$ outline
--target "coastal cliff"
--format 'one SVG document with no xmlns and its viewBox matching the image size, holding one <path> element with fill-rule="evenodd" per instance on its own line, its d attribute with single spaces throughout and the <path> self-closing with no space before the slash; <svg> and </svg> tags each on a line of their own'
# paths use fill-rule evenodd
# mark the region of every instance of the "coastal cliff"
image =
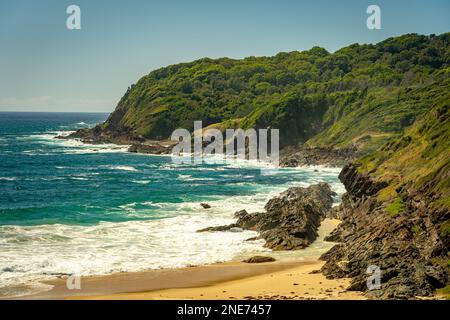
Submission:
<svg viewBox="0 0 450 320">
<path fill-rule="evenodd" d="M 280 128 L 281 165 L 286 166 L 309 165 L 319 164 L 341 166 L 347 162 L 377 149 L 389 140 L 397 137 L 419 117 L 428 111 L 448 90 L 449 84 L 448 69 L 450 60 L 449 51 L 450 34 L 446 33 L 438 36 L 410 34 L 388 39 L 377 44 L 354 44 L 331 53 L 322 48 L 316 47 L 306 51 L 283 52 L 271 57 L 250 57 L 243 59 L 220 58 L 216 59 L 203 58 L 189 63 L 182 63 L 154 70 L 129 87 L 107 120 L 94 128 L 80 130 L 69 136 L 90 143 L 134 144 L 132 151 L 166 153 L 159 147 L 153 148 L 141 147 L 148 141 L 168 140 L 175 129 L 184 128 L 192 132 L 194 120 L 202 120 L 204 128 L 213 128 L 221 130 L 239 128 Z"/>
<path fill-rule="evenodd" d="M 450 99 L 445 99 L 404 133 L 401 138 L 386 145 L 378 151 L 344 167 L 339 177 L 347 190 L 338 209 L 332 211 L 330 215 L 343 221 L 327 240 L 340 242 L 320 258 L 326 262 L 321 271 L 329 278 L 351 277 L 352 281 L 349 290 L 366 291 L 366 295 L 373 298 L 392 299 L 405 299 L 433 295 L 436 289 L 447 287 L 449 282 L 450 214 Z M 368 276 L 367 269 L 370 265 L 379 267 L 381 272 L 381 288 L 369 291 L 366 282 Z"/>
<path fill-rule="evenodd" d="M 321 257 L 326 263 L 321 271 L 329 278 L 351 277 L 353 281 L 348 289 L 366 291 L 367 297 L 392 299 L 431 296 L 437 289 L 447 287 L 449 282 L 450 208 L 450 134 L 449 111 L 450 66 L 449 34 L 424 36 L 413 34 L 388 39 L 375 45 L 352 45 L 332 53 L 317 47 L 302 52 L 280 53 L 273 57 L 250 57 L 242 60 L 206 58 L 155 70 L 130 87 L 106 122 L 91 129 L 82 129 L 68 136 L 89 143 L 114 143 L 131 145 L 129 152 L 169 153 L 172 145 L 166 141 L 177 127 L 191 130 L 195 120 L 202 119 L 204 127 L 222 130 L 229 128 L 280 128 L 281 166 L 324 165 L 344 167 L 339 177 L 347 190 L 339 207 L 328 210 L 327 215 L 343 221 L 327 239 L 339 243 Z M 324 213 L 309 215 L 306 206 L 276 210 L 268 204 L 265 214 L 240 212 L 234 225 L 211 228 L 202 231 L 220 231 L 235 227 L 258 230 L 271 249 L 297 249 L 305 247 L 315 239 L 314 233 Z M 381 289 L 367 290 L 367 268 L 372 265 L 381 269 Z M 300 190 L 289 190 L 277 200 L 299 198 Z M 287 229 L 266 228 L 265 219 L 269 216 L 269 220 Z M 300 215 L 292 216 L 293 210 Z M 300 225 L 306 229 L 296 230 Z"/>
</svg>

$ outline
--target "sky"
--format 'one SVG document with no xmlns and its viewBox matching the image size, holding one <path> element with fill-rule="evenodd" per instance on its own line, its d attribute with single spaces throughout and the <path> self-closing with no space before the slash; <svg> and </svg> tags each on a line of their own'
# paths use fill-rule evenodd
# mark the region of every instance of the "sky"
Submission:
<svg viewBox="0 0 450 320">
<path fill-rule="evenodd" d="M 144 0 L 0 0 L 0 111 L 111 112 L 129 86 L 152 70 L 175 63 L 191 61 L 204 57 L 216 58 L 221 57 L 242 58 L 248 56 L 270 56 L 282 51 L 307 50 L 316 45 L 326 48 L 330 53 L 352 43 L 375 43 L 390 37 L 407 33 L 438 34 L 450 31 L 450 0 L 340 0 L 315 0 L 311 1 L 291 0 Z M 369 30 L 366 25 L 367 16 L 366 9 L 373 3 L 381 8 L 381 30 Z M 66 28 L 67 7 L 74 4 L 81 8 L 81 30 L 70 30 Z"/>
</svg>

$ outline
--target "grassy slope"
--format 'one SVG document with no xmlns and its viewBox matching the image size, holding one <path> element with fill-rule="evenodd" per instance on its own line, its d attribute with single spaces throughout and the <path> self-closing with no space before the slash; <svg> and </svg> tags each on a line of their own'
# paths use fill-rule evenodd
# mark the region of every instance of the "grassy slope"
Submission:
<svg viewBox="0 0 450 320">
<path fill-rule="evenodd" d="M 379 149 L 368 154 L 357 161 L 359 164 L 358 171 L 367 174 L 375 181 L 384 181 L 388 183 L 386 187 L 380 190 L 377 195 L 378 199 L 386 204 L 386 211 L 393 219 L 398 216 L 411 217 L 410 206 L 414 203 L 413 207 L 420 207 L 424 210 L 425 216 L 430 218 L 438 235 L 448 250 L 450 242 L 450 108 L 450 90 L 444 96 L 436 100 L 431 109 L 422 116 L 399 137 L 393 138 Z M 448 253 L 447 257 L 433 258 L 433 263 L 439 264 L 450 272 L 450 262 Z M 423 231 L 423 227 L 429 228 L 429 225 L 421 224 L 419 219 L 411 229 L 415 237 L 419 237 Z M 450 285 L 436 292 L 450 300 Z"/>
<path fill-rule="evenodd" d="M 322 146 L 345 147 L 354 144 L 365 154 L 376 150 L 392 138 L 400 136 L 406 126 L 411 125 L 414 120 L 429 110 L 431 106 L 435 105 L 446 96 L 450 87 L 450 80 L 447 74 L 439 75 L 436 80 L 426 84 L 412 85 L 406 87 L 380 88 L 371 90 L 363 100 L 347 106 L 348 113 L 330 127 L 309 140 L 308 144 L 312 146 Z"/>
<path fill-rule="evenodd" d="M 394 216 L 404 211 L 405 207 L 402 197 L 401 189 L 415 190 L 426 196 L 429 200 L 428 205 L 434 208 L 450 209 L 450 92 L 447 91 L 446 95 L 437 100 L 431 109 L 406 130 L 404 134 L 397 138 L 391 140 L 379 149 L 359 159 L 361 172 L 369 173 L 372 178 L 379 181 L 385 181 L 390 184 L 378 193 L 379 200 L 392 202 L 386 209 Z M 447 224 L 442 231 L 450 234 L 450 226 Z"/>
</svg>

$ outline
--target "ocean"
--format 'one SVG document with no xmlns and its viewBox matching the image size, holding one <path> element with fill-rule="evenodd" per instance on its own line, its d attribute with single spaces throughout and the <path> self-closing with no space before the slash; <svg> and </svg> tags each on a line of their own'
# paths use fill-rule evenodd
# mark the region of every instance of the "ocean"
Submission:
<svg viewBox="0 0 450 320">
<path fill-rule="evenodd" d="M 74 140 L 54 139 L 58 135 L 66 135 L 77 129 L 93 126 L 105 120 L 108 114 L 88 113 L 16 113 L 0 112 L 0 296 L 18 296 L 49 289 L 49 285 L 43 284 L 39 281 L 72 274 L 96 275 L 164 268 L 173 268 L 234 260 L 254 254 L 270 252 L 263 245 L 264 241 L 244 241 L 256 234 L 251 231 L 233 232 L 197 233 L 197 229 L 234 222 L 233 212 L 244 209 L 250 212 L 263 210 L 266 201 L 291 186 L 307 186 L 321 181 L 328 182 L 337 193 L 336 204 L 345 190 L 337 177 L 339 168 L 298 168 L 280 169 L 272 175 L 262 174 L 260 165 L 248 161 L 193 164 L 174 164 L 170 156 L 145 155 L 126 152 L 127 147 L 109 144 L 90 145 Z M 327 244 L 314 243 L 312 249 L 283 256 L 306 259 Z M 212 209 L 202 209 L 200 202 L 210 203 Z"/>
</svg>

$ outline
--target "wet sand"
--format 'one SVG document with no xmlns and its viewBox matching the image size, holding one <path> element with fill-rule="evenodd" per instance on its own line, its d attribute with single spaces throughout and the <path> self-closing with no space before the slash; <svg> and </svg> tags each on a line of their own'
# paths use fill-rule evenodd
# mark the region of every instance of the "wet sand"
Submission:
<svg viewBox="0 0 450 320">
<path fill-rule="evenodd" d="M 46 283 L 55 286 L 49 291 L 34 295 L 21 297 L 21 299 L 63 299 L 72 297 L 87 296 L 105 296 L 123 293 L 145 292 L 173 288 L 183 288 L 207 286 L 215 284 L 269 273 L 292 268 L 306 263 L 293 261 L 291 262 L 279 262 L 255 264 L 250 264 L 239 262 L 231 262 L 177 269 L 172 269 L 152 270 L 143 272 L 125 273 L 120 273 L 104 276 L 81 277 L 80 282 L 81 288 L 70 290 L 67 287 L 67 279 L 65 278 L 44 282 Z"/>
<path fill-rule="evenodd" d="M 363 299 L 362 295 L 357 292 L 346 292 L 345 288 L 350 284 L 348 279 L 327 280 L 322 274 L 312 271 L 318 271 L 324 262 L 318 260 L 318 252 L 312 255 L 306 255 L 308 248 L 303 250 L 284 252 L 274 252 L 268 254 L 282 259 L 274 262 L 251 264 L 236 261 L 202 266 L 198 266 L 176 269 L 151 270 L 142 272 L 127 272 L 101 276 L 89 276 L 80 278 L 80 289 L 69 290 L 67 284 L 67 277 L 44 282 L 54 287 L 50 290 L 33 295 L 19 297 L 19 299 L 188 299 Z M 338 220 L 325 219 L 319 229 L 319 241 L 323 241 L 323 237 L 336 227 Z"/>
<path fill-rule="evenodd" d="M 205 299 L 209 300 L 220 299 L 230 300 L 237 299 L 284 299 L 288 300 L 313 299 L 354 300 L 365 298 L 358 292 L 348 292 L 344 290 L 349 285 L 349 279 L 327 280 L 321 273 L 311 273 L 321 268 L 323 262 L 303 262 L 297 265 L 293 265 L 283 270 L 266 270 L 265 274 L 254 275 L 244 278 L 225 281 L 216 281 L 207 285 L 203 285 L 186 288 L 175 288 L 143 292 L 106 295 L 99 295 L 79 297 L 71 297 L 77 299 L 104 300 L 156 300 L 165 299 L 188 300 L 192 299 L 197 300 Z M 270 263 L 259 266 L 241 267 L 245 269 L 264 271 L 260 268 L 269 268 Z M 222 266 L 221 271 L 225 271 L 232 266 Z M 191 276 L 186 272 L 187 277 Z M 240 265 L 235 265 L 238 269 Z M 278 265 L 282 267 L 283 263 Z"/>
</svg>

